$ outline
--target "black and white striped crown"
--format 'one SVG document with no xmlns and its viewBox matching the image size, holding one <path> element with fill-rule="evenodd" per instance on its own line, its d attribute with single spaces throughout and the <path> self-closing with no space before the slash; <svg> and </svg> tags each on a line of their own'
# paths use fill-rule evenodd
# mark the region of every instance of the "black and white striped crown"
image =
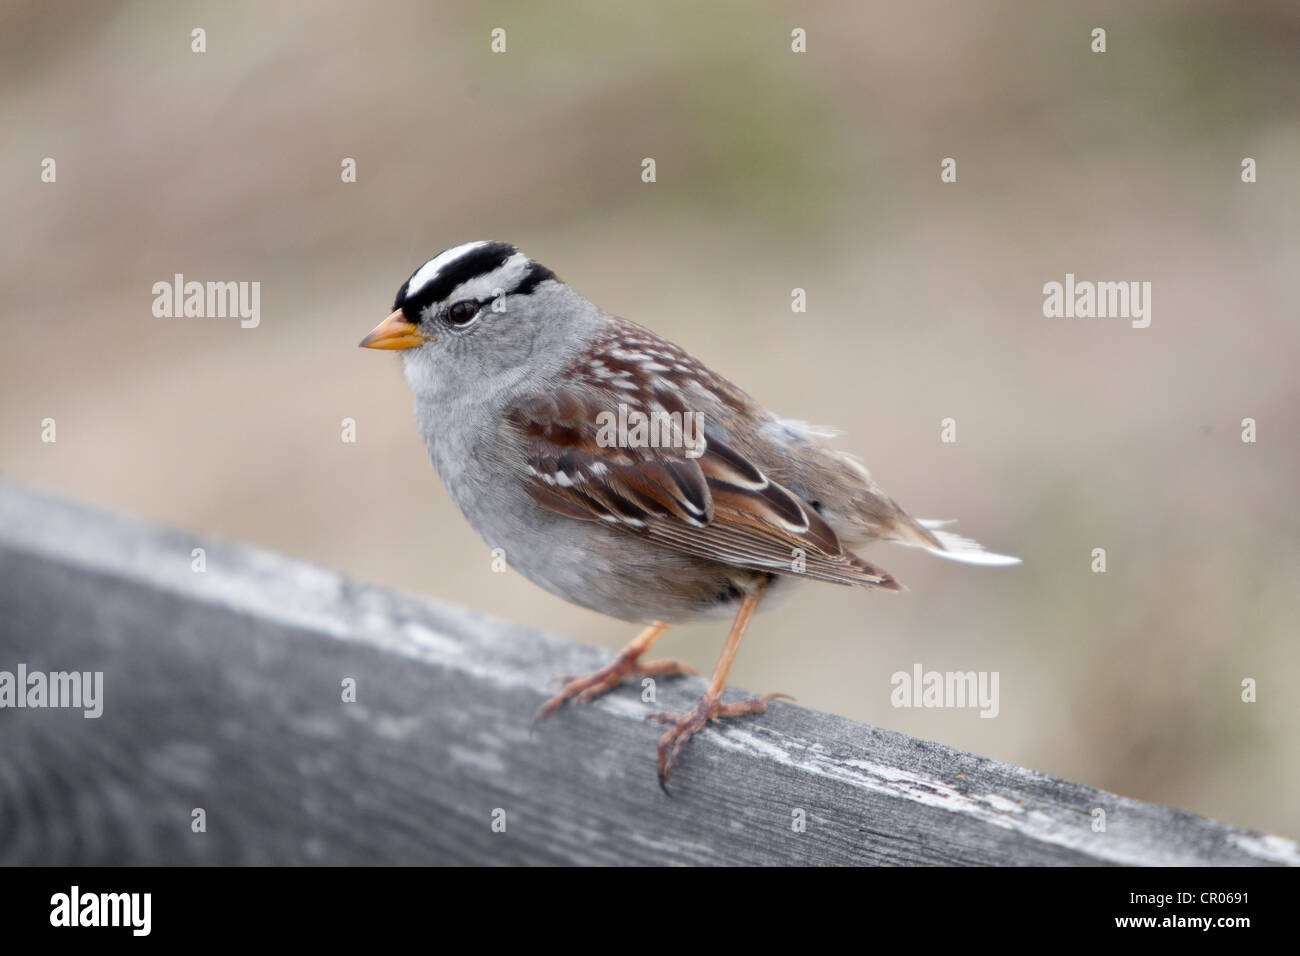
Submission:
<svg viewBox="0 0 1300 956">
<path fill-rule="evenodd" d="M 418 322 L 428 309 L 442 303 L 470 299 L 485 304 L 503 295 L 523 295 L 531 293 L 540 283 L 557 278 L 551 270 L 533 261 L 510 243 L 481 240 L 462 244 L 447 250 L 430 259 L 414 272 L 398 291 L 393 310 L 401 309 L 409 320 Z"/>
</svg>

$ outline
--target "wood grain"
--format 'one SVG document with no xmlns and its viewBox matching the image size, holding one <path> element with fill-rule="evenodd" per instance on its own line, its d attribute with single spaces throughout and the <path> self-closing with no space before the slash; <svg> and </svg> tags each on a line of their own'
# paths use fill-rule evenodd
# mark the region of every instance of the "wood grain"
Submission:
<svg viewBox="0 0 1300 956">
<path fill-rule="evenodd" d="M 589 670 L 605 662 L 603 653 L 449 606 L 388 592 L 257 549 L 197 539 L 0 485 L 0 669 L 104 671 L 104 714 L 97 720 L 67 709 L 0 709 L 0 864 L 1299 864 L 1296 844 L 790 705 L 776 703 L 762 719 L 717 725 L 696 737 L 666 799 L 656 785 L 653 753 L 660 728 L 644 720 L 650 709 L 630 686 L 584 708 L 567 708 L 530 737 L 527 723 L 560 672 Z M 683 710 L 704 686 L 697 679 L 660 683 L 660 708 Z M 206 572 L 191 571 L 193 547 L 206 548 Z M 190 830 L 194 807 L 206 811 L 206 833 Z M 1091 813 L 1105 808 L 1108 831 L 1094 834 Z M 356 680 L 357 702 L 342 702 L 341 684 Z M 491 827 L 496 810 L 505 811 L 505 832 Z M 791 826 L 798 810 L 807 818 L 803 833 Z"/>
</svg>

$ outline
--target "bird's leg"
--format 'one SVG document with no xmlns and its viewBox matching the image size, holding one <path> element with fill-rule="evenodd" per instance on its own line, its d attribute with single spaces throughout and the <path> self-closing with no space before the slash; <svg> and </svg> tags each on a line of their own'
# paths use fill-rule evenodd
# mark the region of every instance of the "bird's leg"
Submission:
<svg viewBox="0 0 1300 956">
<path fill-rule="evenodd" d="M 790 695 L 778 693 L 768 694 L 760 698 L 733 704 L 722 704 L 721 698 L 729 672 L 750 619 L 756 609 L 766 587 L 765 582 L 755 593 L 744 597 L 707 690 L 695 709 L 685 714 L 659 713 L 653 719 L 674 725 L 661 738 L 658 745 L 658 774 L 661 787 L 667 792 L 667 781 L 689 739 L 712 719 L 762 713 L 771 700 L 779 698 L 794 700 Z"/>
<path fill-rule="evenodd" d="M 533 719 L 532 726 L 550 716 L 568 700 L 575 697 L 581 703 L 585 703 L 615 688 L 627 677 L 642 676 L 667 676 L 697 673 L 694 669 L 675 660 L 660 660 L 641 663 L 640 658 L 669 627 L 668 623 L 656 621 L 646 628 L 620 652 L 609 665 L 587 676 L 562 678 L 565 683 L 564 688 L 541 707 Z"/>
</svg>

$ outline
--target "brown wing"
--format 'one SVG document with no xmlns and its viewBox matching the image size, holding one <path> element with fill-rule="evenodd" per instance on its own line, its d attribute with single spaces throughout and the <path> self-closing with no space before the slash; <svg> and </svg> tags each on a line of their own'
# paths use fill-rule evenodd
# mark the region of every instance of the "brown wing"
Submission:
<svg viewBox="0 0 1300 956">
<path fill-rule="evenodd" d="M 717 439 L 700 439 L 692 448 L 656 446 L 622 447 L 602 440 L 600 412 L 617 415 L 617 404 L 607 391 L 579 388 L 530 398 L 517 404 L 506 415 L 507 424 L 523 447 L 528 464 L 525 478 L 530 495 L 542 506 L 575 519 L 604 522 L 620 530 L 702 558 L 746 568 L 843 584 L 900 589 L 892 577 L 843 549 L 834 531 L 807 503 L 767 477 L 757 466 Z"/>
</svg>

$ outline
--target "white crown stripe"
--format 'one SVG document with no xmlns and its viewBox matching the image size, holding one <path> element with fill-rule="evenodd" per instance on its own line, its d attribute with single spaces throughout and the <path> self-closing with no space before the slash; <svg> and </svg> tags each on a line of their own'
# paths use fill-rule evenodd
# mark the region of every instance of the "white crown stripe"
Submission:
<svg viewBox="0 0 1300 956">
<path fill-rule="evenodd" d="M 416 297 L 419 291 L 432 282 L 446 266 L 474 250 L 490 244 L 486 239 L 465 243 L 443 252 L 426 262 L 408 281 L 406 297 L 412 299 Z"/>
</svg>

